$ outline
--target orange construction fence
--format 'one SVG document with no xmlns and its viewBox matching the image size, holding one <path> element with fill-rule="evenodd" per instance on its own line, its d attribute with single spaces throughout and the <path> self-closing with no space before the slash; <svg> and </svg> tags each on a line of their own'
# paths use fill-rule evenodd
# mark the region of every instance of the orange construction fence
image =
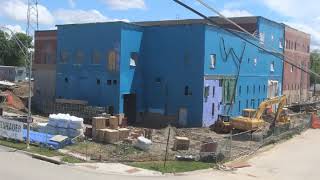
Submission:
<svg viewBox="0 0 320 180">
<path fill-rule="evenodd" d="M 312 113 L 311 118 L 311 127 L 314 129 L 320 129 L 320 119 L 317 115 L 316 113 Z"/>
</svg>

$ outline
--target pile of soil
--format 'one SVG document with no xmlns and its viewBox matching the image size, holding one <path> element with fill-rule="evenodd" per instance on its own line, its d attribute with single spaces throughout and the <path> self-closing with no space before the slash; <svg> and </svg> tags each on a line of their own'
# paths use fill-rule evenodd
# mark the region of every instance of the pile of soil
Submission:
<svg viewBox="0 0 320 180">
<path fill-rule="evenodd" d="M 6 105 L 10 107 L 14 108 L 18 110 L 25 110 L 25 108 L 26 108 L 24 103 L 23 102 L 20 98 L 10 91 L 6 90 L 8 91 L 5 91 L 5 93 L 7 96 Z"/>
</svg>

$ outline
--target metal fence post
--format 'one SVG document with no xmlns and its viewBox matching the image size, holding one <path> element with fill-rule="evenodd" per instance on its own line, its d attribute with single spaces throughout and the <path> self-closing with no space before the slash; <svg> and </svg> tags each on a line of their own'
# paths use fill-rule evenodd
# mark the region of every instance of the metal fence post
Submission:
<svg viewBox="0 0 320 180">
<path fill-rule="evenodd" d="M 164 164 L 164 168 L 166 168 L 166 164 L 167 160 L 168 152 L 169 143 L 171 130 L 170 126 L 169 125 L 169 130 L 167 139 L 166 150 Z"/>
<path fill-rule="evenodd" d="M 229 159 L 233 158 L 232 157 L 232 136 L 233 132 L 232 131 L 234 130 L 231 130 L 230 134 L 231 132 L 230 137 L 230 146 L 229 155 Z"/>
</svg>

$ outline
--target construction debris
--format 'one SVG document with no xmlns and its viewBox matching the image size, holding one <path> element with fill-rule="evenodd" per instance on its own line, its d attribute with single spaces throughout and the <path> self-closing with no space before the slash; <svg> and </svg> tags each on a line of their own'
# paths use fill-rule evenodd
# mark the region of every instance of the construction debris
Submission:
<svg viewBox="0 0 320 180">
<path fill-rule="evenodd" d="M 182 150 L 188 150 L 190 145 L 190 139 L 186 137 L 180 137 L 176 136 L 175 139 L 174 143 L 173 150 L 177 151 Z"/>
<path fill-rule="evenodd" d="M 119 141 L 119 130 L 109 129 L 105 129 L 103 130 L 104 132 L 104 142 L 107 143 L 111 144 L 115 143 Z"/>
<path fill-rule="evenodd" d="M 141 136 L 142 137 L 138 137 L 137 144 L 136 142 L 135 147 L 144 151 L 148 151 L 149 150 L 151 145 L 152 145 L 152 141 Z"/>
</svg>

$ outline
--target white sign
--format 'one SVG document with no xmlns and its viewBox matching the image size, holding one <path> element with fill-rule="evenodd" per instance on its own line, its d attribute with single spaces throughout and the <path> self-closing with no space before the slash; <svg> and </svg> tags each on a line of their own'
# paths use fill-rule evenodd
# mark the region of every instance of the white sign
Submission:
<svg viewBox="0 0 320 180">
<path fill-rule="evenodd" d="M 23 123 L 21 122 L 9 120 L 3 119 L 5 118 L 0 117 L 0 136 L 13 139 L 22 140 L 23 140 Z"/>
</svg>

